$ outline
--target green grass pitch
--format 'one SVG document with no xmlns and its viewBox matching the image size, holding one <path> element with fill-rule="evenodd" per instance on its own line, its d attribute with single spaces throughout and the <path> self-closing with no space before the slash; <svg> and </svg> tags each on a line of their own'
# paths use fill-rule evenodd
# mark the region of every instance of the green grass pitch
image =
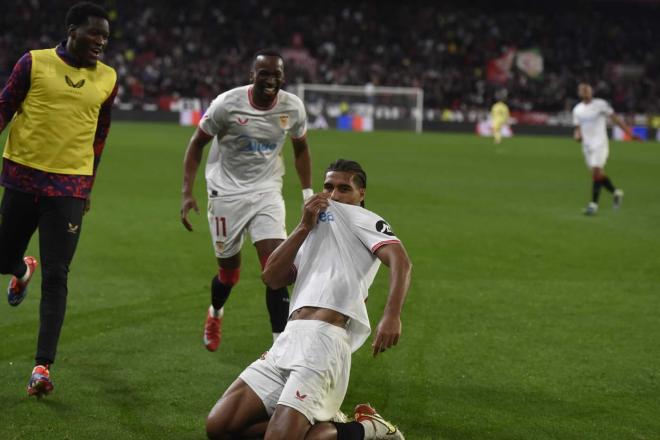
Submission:
<svg viewBox="0 0 660 440">
<path fill-rule="evenodd" d="M 370 178 L 366 206 L 386 218 L 406 246 L 414 264 L 412 285 L 403 316 L 403 334 L 398 347 L 372 359 L 367 344 L 354 355 L 351 382 L 343 408 L 348 413 L 357 402 L 368 401 L 402 428 L 408 439 L 484 439 L 513 440 L 659 439 L 660 433 L 660 144 L 656 143 L 612 143 L 607 172 L 627 192 L 621 211 L 612 211 L 610 195 L 603 193 L 600 213 L 591 219 L 580 214 L 589 199 L 590 183 L 578 144 L 567 138 L 517 137 L 498 145 L 470 134 L 443 134 L 310 132 L 314 168 L 314 188 L 319 190 L 324 167 L 339 156 L 361 161 Z M 189 233 L 179 223 L 183 152 L 193 129 L 164 124 L 114 123 L 70 276 L 68 309 L 53 375 L 55 394 L 39 401 L 27 397 L 25 389 L 35 353 L 40 275 L 31 283 L 31 292 L 21 307 L 0 306 L 0 439 L 204 439 L 204 419 L 216 399 L 244 367 L 270 346 L 271 336 L 256 256 L 251 244 L 245 245 L 242 277 L 227 303 L 223 343 L 216 354 L 205 351 L 200 336 L 215 264 L 206 224 L 203 169 L 195 186 L 202 213 L 193 217 L 195 232 Z M 302 202 L 289 144 L 285 147 L 287 227 L 295 227 Z M 379 319 L 386 297 L 387 271 L 382 268 L 370 292 L 369 310 L 373 326 Z M 37 253 L 36 239 L 29 248 Z"/>
</svg>

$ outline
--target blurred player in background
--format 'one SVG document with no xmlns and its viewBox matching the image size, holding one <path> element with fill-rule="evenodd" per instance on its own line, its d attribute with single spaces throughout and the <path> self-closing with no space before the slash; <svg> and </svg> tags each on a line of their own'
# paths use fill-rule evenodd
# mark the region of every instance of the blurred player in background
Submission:
<svg viewBox="0 0 660 440">
<path fill-rule="evenodd" d="M 607 121 L 608 117 L 631 137 L 636 139 L 640 139 L 633 134 L 630 127 L 620 118 L 614 112 L 612 108 L 605 100 L 593 97 L 593 91 L 590 84 L 583 82 L 578 85 L 578 95 L 581 100 L 573 109 L 574 139 L 581 143 L 586 163 L 592 173 L 592 198 L 584 211 L 584 215 L 595 215 L 598 210 L 598 204 L 602 186 L 613 194 L 613 208 L 620 208 L 624 194 L 621 189 L 617 189 L 609 178 L 603 171 L 609 154 L 609 147 L 607 131 Z"/>
<path fill-rule="evenodd" d="M 492 106 L 490 111 L 491 117 L 492 128 L 494 139 L 495 144 L 501 143 L 502 139 L 502 129 L 508 122 L 510 115 L 508 107 L 502 99 L 500 99 Z"/>
<path fill-rule="evenodd" d="M 28 284 L 37 266 L 36 258 L 24 254 L 31 237 L 38 227 L 42 277 L 42 291 L 40 307 L 40 328 L 34 369 L 28 385 L 28 394 L 40 396 L 53 390 L 49 369 L 55 358 L 58 341 L 66 310 L 68 271 L 78 243 L 83 215 L 90 209 L 90 195 L 103 149 L 109 131 L 112 105 L 117 92 L 117 75 L 113 69 L 99 61 L 109 38 L 109 24 L 107 12 L 98 5 L 85 2 L 72 6 L 66 16 L 67 39 L 52 49 L 32 50 L 18 60 L 0 97 L 0 131 L 12 121 L 5 148 L 0 182 L 5 188 L 0 213 L 0 273 L 13 275 L 8 288 L 9 305 L 16 306 L 26 297 Z"/>
<path fill-rule="evenodd" d="M 403 439 L 401 432 L 381 417 L 368 405 L 357 405 L 354 422 L 331 421 L 340 408 L 348 386 L 352 353 L 364 343 L 371 331 L 366 305 L 368 290 L 382 261 L 390 269 L 388 298 L 372 344 L 372 352 L 375 356 L 397 344 L 401 334 L 401 312 L 410 283 L 411 263 L 403 246 L 385 221 L 376 214 L 363 208 L 367 180 L 365 171 L 356 162 L 339 159 L 326 169 L 323 193 L 315 195 L 306 201 L 300 223 L 292 233 L 273 253 L 266 264 L 262 276 L 265 282 L 274 288 L 295 283 L 288 325 L 271 348 L 243 371 L 213 408 L 207 419 L 207 432 L 210 438 L 237 438 L 241 436 L 265 434 L 268 439 Z"/>
<path fill-rule="evenodd" d="M 276 247 L 286 238 L 284 201 L 281 193 L 284 170 L 282 151 L 288 134 L 292 139 L 296 168 L 302 188 L 303 200 L 311 196 L 311 159 L 306 139 L 307 121 L 304 105 L 298 97 L 280 89 L 284 83 L 284 68 L 282 56 L 275 51 L 263 50 L 254 56 L 251 73 L 252 84 L 227 91 L 216 98 L 205 113 L 190 141 L 185 154 L 181 212 L 181 220 L 186 229 L 193 231 L 187 216 L 190 210 L 200 211 L 193 194 L 193 185 L 205 145 L 213 139 L 206 166 L 206 175 L 208 198 L 208 219 L 219 270 L 211 284 L 211 305 L 208 310 L 204 331 L 204 344 L 208 350 L 215 351 L 220 343 L 224 305 L 232 289 L 239 281 L 241 262 L 241 249 L 245 233 L 249 233 L 262 266 Z M 274 340 L 284 329 L 288 318 L 289 298 L 287 287 L 266 288 L 266 300 Z"/>
</svg>

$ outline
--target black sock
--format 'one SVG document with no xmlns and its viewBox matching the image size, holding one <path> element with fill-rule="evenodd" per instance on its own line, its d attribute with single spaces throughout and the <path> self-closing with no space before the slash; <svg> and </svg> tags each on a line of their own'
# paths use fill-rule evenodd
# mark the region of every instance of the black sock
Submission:
<svg viewBox="0 0 660 440">
<path fill-rule="evenodd" d="M 602 181 L 594 180 L 592 186 L 592 202 L 598 204 L 598 202 L 602 185 Z"/>
<path fill-rule="evenodd" d="M 602 185 L 611 193 L 613 193 L 616 189 L 615 187 L 609 178 L 606 175 L 602 181 Z"/>
<path fill-rule="evenodd" d="M 277 289 L 271 289 L 267 287 L 266 290 L 266 299 L 268 311 L 270 316 L 272 332 L 275 333 L 281 333 L 284 329 L 288 320 L 289 300 L 288 289 L 284 287 Z"/>
<path fill-rule="evenodd" d="M 46 366 L 48 369 L 53 362 L 51 361 L 53 360 L 43 358 L 36 358 L 35 361 L 35 366 L 39 365 Z"/>
<path fill-rule="evenodd" d="M 218 310 L 223 307 L 223 306 L 227 300 L 233 286 L 221 283 L 217 276 L 214 276 L 212 281 L 211 290 L 212 304 L 214 309 Z"/>
<path fill-rule="evenodd" d="M 361 423 L 353 421 L 353 422 L 346 423 L 330 422 L 336 427 L 338 440 L 363 440 L 365 436 L 364 426 Z"/>
</svg>

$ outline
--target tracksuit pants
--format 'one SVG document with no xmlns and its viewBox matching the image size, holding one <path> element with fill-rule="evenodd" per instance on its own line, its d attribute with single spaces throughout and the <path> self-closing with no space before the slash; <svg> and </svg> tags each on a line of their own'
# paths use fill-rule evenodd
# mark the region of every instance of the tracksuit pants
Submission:
<svg viewBox="0 0 660 440">
<path fill-rule="evenodd" d="M 35 231 L 39 230 L 39 260 L 42 276 L 40 311 L 40 325 L 36 355 L 37 363 L 54 363 L 58 341 L 65 314 L 68 289 L 67 282 L 69 267 L 74 255 L 80 234 L 85 200 L 80 198 L 39 196 L 9 189 L 5 189 L 0 208 L 0 273 L 21 276 L 25 270 L 23 259 L 28 244 Z"/>
</svg>

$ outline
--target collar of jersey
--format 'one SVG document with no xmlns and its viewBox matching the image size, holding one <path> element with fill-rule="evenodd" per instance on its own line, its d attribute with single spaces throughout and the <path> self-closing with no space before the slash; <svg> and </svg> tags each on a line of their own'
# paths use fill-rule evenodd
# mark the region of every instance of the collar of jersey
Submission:
<svg viewBox="0 0 660 440">
<path fill-rule="evenodd" d="M 59 57 L 61 59 L 67 64 L 73 67 L 78 68 L 94 68 L 94 65 L 87 65 L 80 63 L 78 59 L 71 54 L 66 48 L 66 40 L 63 40 L 56 48 L 56 53 Z"/>
<path fill-rule="evenodd" d="M 279 96 L 279 90 L 277 95 L 270 106 L 266 107 L 262 107 L 257 105 L 253 100 L 252 91 L 253 87 L 252 86 L 248 88 L 248 97 L 250 105 L 254 108 L 258 110 L 269 110 L 273 108 L 277 104 Z"/>
</svg>

